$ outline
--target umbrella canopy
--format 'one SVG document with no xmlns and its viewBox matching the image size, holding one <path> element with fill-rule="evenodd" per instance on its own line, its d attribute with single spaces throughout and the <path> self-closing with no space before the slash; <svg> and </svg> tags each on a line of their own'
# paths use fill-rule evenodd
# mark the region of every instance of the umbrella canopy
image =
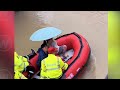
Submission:
<svg viewBox="0 0 120 90">
<path fill-rule="evenodd" d="M 47 40 L 51 38 L 53 38 L 61 34 L 62 32 L 63 31 L 54 27 L 46 27 L 41 29 L 40 29 L 35 32 L 31 35 L 30 40 L 35 41 L 40 41 Z"/>
</svg>

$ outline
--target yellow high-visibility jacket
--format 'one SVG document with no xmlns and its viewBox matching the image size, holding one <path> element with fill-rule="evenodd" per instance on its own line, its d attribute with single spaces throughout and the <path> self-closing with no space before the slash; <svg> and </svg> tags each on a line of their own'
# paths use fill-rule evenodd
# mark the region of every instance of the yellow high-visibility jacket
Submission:
<svg viewBox="0 0 120 90">
<path fill-rule="evenodd" d="M 41 66 L 41 76 L 40 74 L 41 78 L 39 79 L 45 79 L 46 78 L 51 79 L 52 78 L 59 79 L 62 75 L 62 69 L 65 70 L 68 68 L 68 64 L 63 62 L 61 58 L 56 56 L 53 54 L 48 54 L 48 57 L 43 60 L 42 59 Z"/>
<path fill-rule="evenodd" d="M 28 60 L 24 57 L 19 55 L 15 52 L 14 53 L 14 70 L 16 71 L 23 72 L 24 69 L 28 66 L 29 66 L 29 64 Z"/>
<path fill-rule="evenodd" d="M 15 75 L 14 73 L 14 79 L 27 79 L 23 74 L 18 71 L 14 71 Z"/>
</svg>

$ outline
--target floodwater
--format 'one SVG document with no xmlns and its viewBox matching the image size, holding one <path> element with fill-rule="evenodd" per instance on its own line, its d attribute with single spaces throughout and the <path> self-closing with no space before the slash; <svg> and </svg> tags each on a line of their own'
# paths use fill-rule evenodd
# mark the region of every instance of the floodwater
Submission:
<svg viewBox="0 0 120 90">
<path fill-rule="evenodd" d="M 108 39 L 107 41 L 108 35 L 107 36 L 108 28 L 108 12 L 106 11 L 18 11 L 20 12 L 16 12 L 15 21 L 15 49 L 18 54 L 23 55 L 29 54 L 31 52 L 30 50 L 31 48 L 35 50 L 37 50 L 40 46 L 42 42 L 33 42 L 29 40 L 29 36 L 30 37 L 32 33 L 41 28 L 48 26 L 52 26 L 60 29 L 64 31 L 63 32 L 62 34 L 68 34 L 66 33 L 76 32 L 84 36 L 87 40 L 90 45 L 92 51 L 91 56 L 88 62 L 88 63 L 83 69 L 76 77 L 78 79 L 96 79 L 94 78 L 100 79 L 104 79 L 108 72 L 108 55 L 107 57 L 108 52 L 107 47 L 108 49 Z"/>
</svg>

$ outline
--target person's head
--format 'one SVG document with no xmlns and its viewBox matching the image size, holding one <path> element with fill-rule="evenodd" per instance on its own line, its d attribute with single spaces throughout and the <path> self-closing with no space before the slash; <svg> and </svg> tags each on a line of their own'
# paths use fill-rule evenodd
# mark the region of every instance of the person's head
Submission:
<svg viewBox="0 0 120 90">
<path fill-rule="evenodd" d="M 48 52 L 48 47 L 46 41 L 44 41 L 42 45 L 41 44 L 41 48 L 45 51 L 43 52 Z"/>
<path fill-rule="evenodd" d="M 53 42 L 53 38 L 49 39 L 48 38 L 47 43 L 50 44 Z"/>
</svg>

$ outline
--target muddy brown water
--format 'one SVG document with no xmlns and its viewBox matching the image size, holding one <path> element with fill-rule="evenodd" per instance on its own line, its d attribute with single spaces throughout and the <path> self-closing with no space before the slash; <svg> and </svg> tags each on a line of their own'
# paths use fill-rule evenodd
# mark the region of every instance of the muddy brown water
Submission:
<svg viewBox="0 0 120 90">
<path fill-rule="evenodd" d="M 92 52 L 89 60 L 88 63 L 83 69 L 77 76 L 76 78 L 79 79 L 96 79 L 94 78 L 100 79 L 104 79 L 108 72 L 108 65 L 107 60 L 108 62 L 107 51 L 108 44 L 107 46 L 108 41 L 107 38 L 108 27 L 107 23 L 108 13 L 107 11 L 20 11 L 16 13 L 15 20 L 15 49 L 18 54 L 23 55 L 29 54 L 31 48 L 35 50 L 37 50 L 40 46 L 42 42 L 33 42 L 29 40 L 30 37 L 32 33 L 41 28 L 49 26 L 52 26 L 60 29 L 64 31 L 63 32 L 62 34 L 68 34 L 66 33 L 76 32 L 80 34 L 85 37 L 90 45 Z"/>
</svg>

